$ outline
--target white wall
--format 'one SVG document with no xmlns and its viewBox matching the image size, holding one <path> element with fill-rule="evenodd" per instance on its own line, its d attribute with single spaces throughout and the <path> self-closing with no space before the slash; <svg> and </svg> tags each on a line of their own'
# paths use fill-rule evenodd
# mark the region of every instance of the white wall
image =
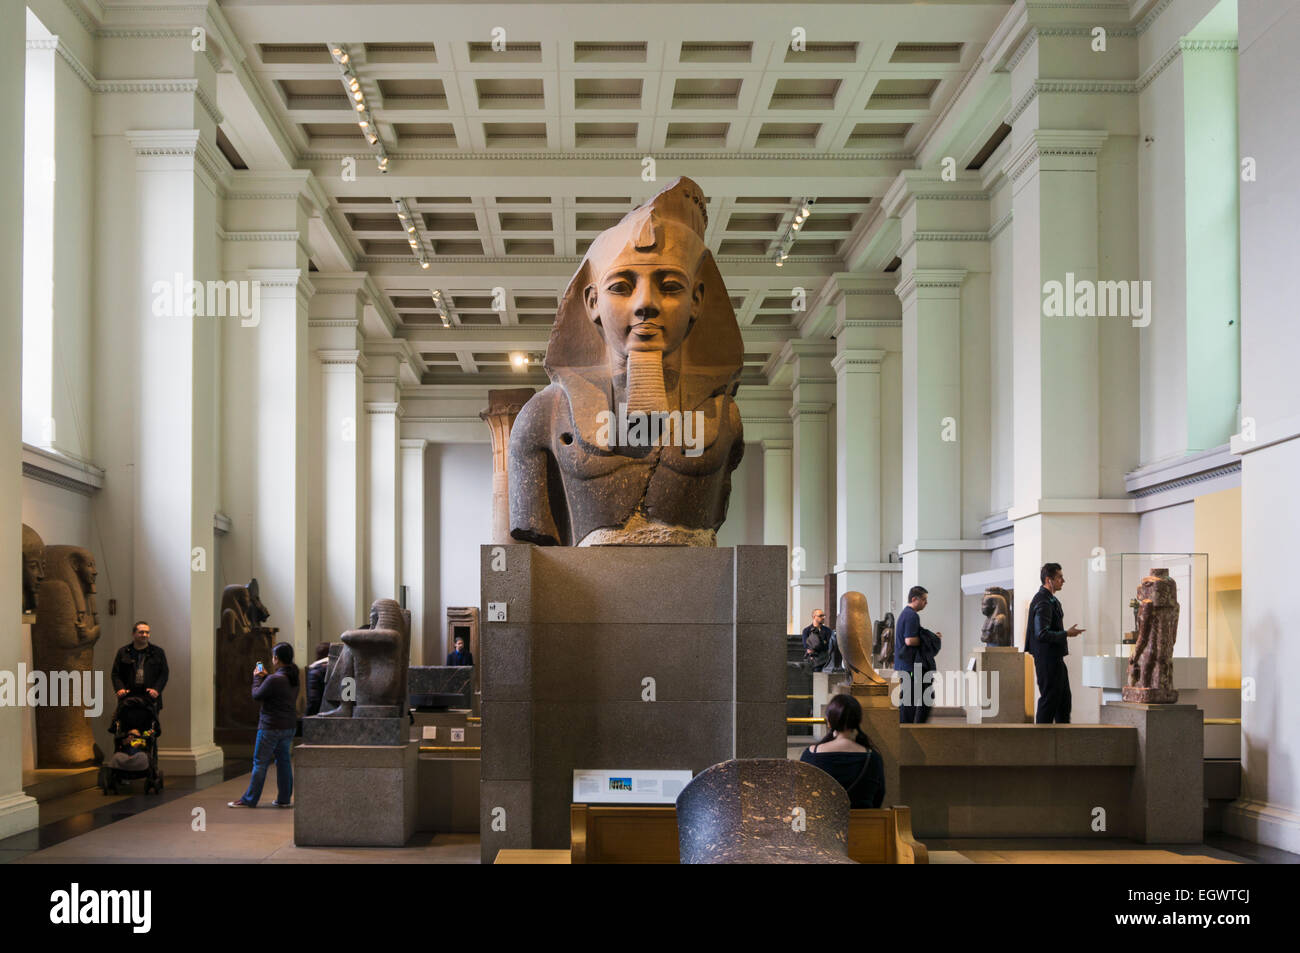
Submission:
<svg viewBox="0 0 1300 953">
<path fill-rule="evenodd" d="M 1295 229 L 1300 217 L 1300 195 L 1291 172 L 1300 142 L 1300 71 L 1296 70 L 1295 51 L 1300 45 L 1300 0 L 1241 0 L 1239 7 L 1239 129 L 1241 154 L 1256 158 L 1260 172 L 1257 182 L 1242 184 L 1241 199 L 1242 411 L 1257 420 L 1258 439 L 1233 443 L 1242 450 L 1243 591 L 1242 596 L 1242 676 L 1253 683 L 1255 693 L 1242 701 L 1244 797 L 1229 813 L 1224 825 L 1233 833 L 1300 853 L 1300 697 L 1294 690 L 1294 677 L 1300 669 L 1300 643 L 1294 634 L 1295 544 L 1300 534 L 1300 404 L 1297 400 L 1296 368 L 1300 366 L 1300 328 L 1295 315 Z"/>
<path fill-rule="evenodd" d="M 480 597 L 479 560 L 480 546 L 491 540 L 492 473 L 491 446 L 487 443 L 467 444 L 431 444 L 426 459 L 427 502 L 426 543 L 426 577 L 432 581 L 434 590 L 426 594 L 427 611 L 425 628 L 426 660 L 441 665 L 445 658 L 446 613 L 448 606 L 478 606 Z"/>
</svg>

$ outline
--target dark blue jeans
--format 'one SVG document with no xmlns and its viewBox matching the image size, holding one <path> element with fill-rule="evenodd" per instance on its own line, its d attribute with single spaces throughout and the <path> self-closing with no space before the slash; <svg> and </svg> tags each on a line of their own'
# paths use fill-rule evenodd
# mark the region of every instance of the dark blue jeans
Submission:
<svg viewBox="0 0 1300 953">
<path fill-rule="evenodd" d="M 281 804 L 289 804 L 292 798 L 293 782 L 291 762 L 291 749 L 295 728 L 282 729 L 258 729 L 254 753 L 254 763 L 250 784 L 240 800 L 255 807 L 261 797 L 269 766 L 274 760 L 277 770 L 277 801 Z"/>
</svg>

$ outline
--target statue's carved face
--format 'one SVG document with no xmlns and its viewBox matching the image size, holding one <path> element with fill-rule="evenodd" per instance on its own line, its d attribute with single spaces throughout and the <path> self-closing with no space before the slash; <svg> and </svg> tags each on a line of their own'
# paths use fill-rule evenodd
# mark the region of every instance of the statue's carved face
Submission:
<svg viewBox="0 0 1300 953">
<path fill-rule="evenodd" d="M 39 583 L 44 577 L 44 561 L 42 552 L 38 550 L 29 550 L 23 553 L 23 576 L 25 588 L 30 591 L 35 591 Z"/>
<path fill-rule="evenodd" d="M 623 359 L 629 351 L 657 351 L 665 355 L 675 352 L 685 339 L 703 302 L 704 284 L 681 269 L 667 264 L 614 263 L 597 282 L 585 288 L 584 299 L 589 317 L 600 326 L 607 345 Z"/>
<path fill-rule="evenodd" d="M 83 585 L 85 593 L 96 593 L 95 580 L 97 576 L 97 569 L 93 556 L 86 555 L 80 558 L 77 563 L 77 574 Z"/>
<path fill-rule="evenodd" d="M 982 601 L 982 612 L 984 616 L 991 617 L 996 610 L 997 606 L 996 600 L 991 596 L 985 596 Z"/>
</svg>

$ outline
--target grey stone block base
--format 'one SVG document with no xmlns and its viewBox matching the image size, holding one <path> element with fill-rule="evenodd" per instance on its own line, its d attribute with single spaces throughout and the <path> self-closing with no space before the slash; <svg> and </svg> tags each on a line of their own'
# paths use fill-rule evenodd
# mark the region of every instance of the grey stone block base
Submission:
<svg viewBox="0 0 1300 953">
<path fill-rule="evenodd" d="M 298 846 L 403 846 L 415 831 L 417 815 L 417 770 L 418 744 L 413 742 L 397 746 L 329 746 L 305 744 L 294 749 L 295 800 L 294 809 L 294 843 Z"/>
<path fill-rule="evenodd" d="M 982 724 L 1021 724 L 1027 721 L 1025 705 L 1026 665 L 1024 652 L 1014 647 L 985 646 L 975 651 L 976 671 L 989 681 L 981 690 L 981 701 L 985 693 L 994 694 L 993 687 L 996 683 L 997 713 L 991 716 L 981 713 L 977 716 Z"/>
<path fill-rule="evenodd" d="M 480 833 L 483 861 L 491 864 L 500 848 L 568 848 L 573 769 L 688 769 L 696 773 L 730 758 L 780 758 L 785 756 L 786 666 L 786 551 L 784 547 L 578 547 L 482 546 L 480 575 L 483 616 L 481 651 L 483 753 L 480 792 Z M 488 604 L 504 605 L 506 620 L 493 622 Z"/>
<path fill-rule="evenodd" d="M 1136 729 L 1138 752 L 1130 789 L 1130 837 L 1148 843 L 1202 843 L 1204 826 L 1203 712 L 1195 705 L 1177 704 L 1166 705 L 1120 702 L 1110 702 L 1101 707 L 1101 723 L 1108 725 L 1130 726 Z"/>
<path fill-rule="evenodd" d="M 332 717 L 312 716 L 303 719 L 303 738 L 306 745 L 370 745 L 393 746 L 405 745 L 409 738 L 409 718 L 403 715 L 399 717 Z"/>
</svg>

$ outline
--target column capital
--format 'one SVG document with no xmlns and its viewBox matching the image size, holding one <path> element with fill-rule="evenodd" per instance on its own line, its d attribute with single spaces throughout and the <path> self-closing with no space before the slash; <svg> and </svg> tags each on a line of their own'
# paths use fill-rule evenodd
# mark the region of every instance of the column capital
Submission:
<svg viewBox="0 0 1300 953">
<path fill-rule="evenodd" d="M 1017 147 L 1009 152 L 1003 163 L 1002 172 L 1014 182 L 1036 165 L 1043 171 L 1096 171 L 1098 155 L 1109 134 L 1102 130 L 1075 130 L 1037 129 Z"/>
<path fill-rule="evenodd" d="M 968 273 L 965 269 L 915 269 L 906 274 L 895 290 L 901 301 L 905 303 L 913 296 L 929 298 L 956 298 L 960 296 L 960 290 Z"/>
<path fill-rule="evenodd" d="M 826 417 L 833 405 L 831 402 L 815 401 L 794 401 L 789 411 L 789 415 L 792 420 L 797 420 L 801 418 Z"/>
<path fill-rule="evenodd" d="M 429 441 L 423 438 L 400 438 L 400 449 L 405 453 L 422 453 L 427 448 Z"/>
<path fill-rule="evenodd" d="M 901 171 L 891 184 L 879 203 L 888 218 L 900 218 L 915 201 L 986 201 L 990 194 L 982 188 L 982 176 L 978 173 L 959 172 L 955 180 L 945 180 L 938 170 L 909 169 Z"/>
<path fill-rule="evenodd" d="M 835 356 L 832 362 L 832 366 L 838 376 L 845 373 L 880 373 L 881 365 L 886 353 L 883 349 L 867 348 L 846 348 Z"/>
<path fill-rule="evenodd" d="M 364 404 L 365 412 L 369 415 L 393 415 L 399 418 L 404 415 L 404 410 L 400 402 L 382 401 L 369 401 Z"/>
<path fill-rule="evenodd" d="M 764 454 L 770 453 L 788 453 L 792 451 L 793 441 L 788 438 L 772 438 L 759 441 Z"/>
<path fill-rule="evenodd" d="M 360 350 L 350 349 L 321 349 L 316 352 L 319 361 L 325 371 L 347 369 L 365 371 L 366 363 L 364 355 Z"/>
</svg>

